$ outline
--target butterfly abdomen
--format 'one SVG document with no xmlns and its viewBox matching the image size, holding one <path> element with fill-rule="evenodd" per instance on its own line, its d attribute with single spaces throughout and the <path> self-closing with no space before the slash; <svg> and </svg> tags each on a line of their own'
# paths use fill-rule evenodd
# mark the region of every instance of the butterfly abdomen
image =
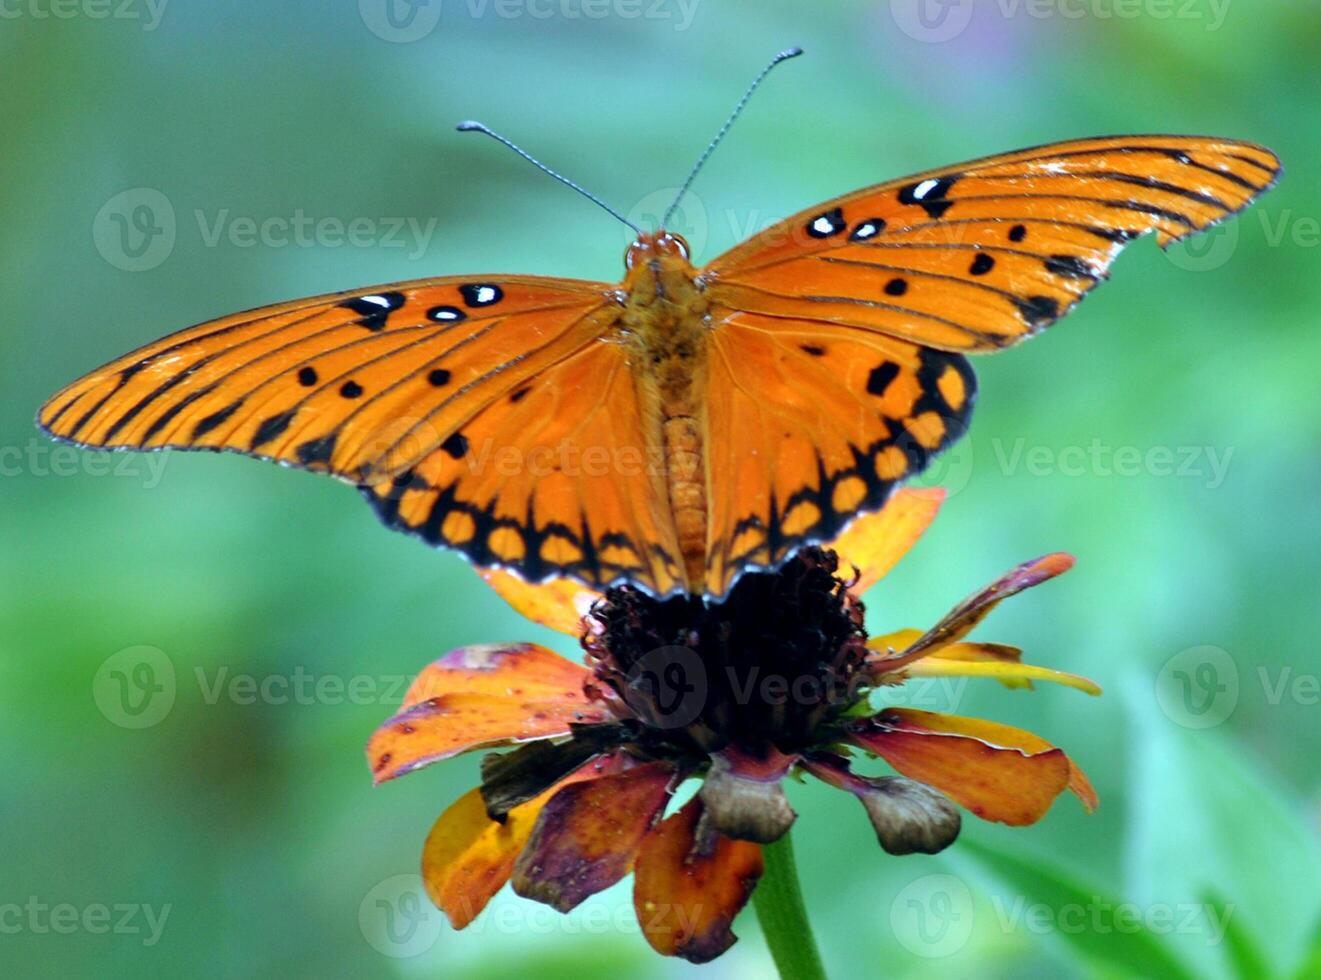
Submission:
<svg viewBox="0 0 1321 980">
<path fill-rule="evenodd" d="M 622 324 L 630 340 L 637 365 L 641 402 L 651 417 L 644 429 L 656 444 L 646 447 L 648 458 L 664 461 L 661 474 L 689 591 L 701 592 L 705 572 L 708 513 L 704 415 L 703 411 L 709 346 L 708 300 L 694 267 L 687 260 L 686 248 L 674 246 L 675 240 L 663 234 L 656 240 L 635 245 L 631 257 Z"/>
</svg>

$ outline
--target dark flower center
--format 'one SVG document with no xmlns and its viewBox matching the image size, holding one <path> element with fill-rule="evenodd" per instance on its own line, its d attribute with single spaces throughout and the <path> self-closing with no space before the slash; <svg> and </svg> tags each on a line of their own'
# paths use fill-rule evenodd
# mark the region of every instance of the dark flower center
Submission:
<svg viewBox="0 0 1321 980">
<path fill-rule="evenodd" d="M 839 577 L 836 554 L 814 547 L 801 551 L 777 571 L 744 574 L 721 602 L 709 603 L 687 595 L 659 601 L 627 585 L 609 590 L 592 610 L 584 646 L 597 680 L 587 688 L 590 696 L 602 701 L 621 700 L 647 725 L 641 740 L 705 754 L 733 745 L 752 752 L 771 744 L 788 753 L 819 743 L 823 727 L 862 698 L 862 674 L 858 671 L 867 654 L 862 605 L 848 592 L 848 583 Z"/>
</svg>

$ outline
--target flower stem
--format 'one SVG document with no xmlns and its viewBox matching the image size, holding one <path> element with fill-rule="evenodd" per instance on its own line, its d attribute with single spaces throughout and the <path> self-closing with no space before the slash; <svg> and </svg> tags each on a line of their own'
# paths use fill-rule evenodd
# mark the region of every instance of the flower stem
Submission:
<svg viewBox="0 0 1321 980">
<path fill-rule="evenodd" d="M 759 922 L 782 980 L 825 980 L 825 974 L 807 916 L 800 889 L 790 834 L 786 834 L 777 841 L 763 847 L 765 870 L 753 894 L 753 901 Z"/>
</svg>

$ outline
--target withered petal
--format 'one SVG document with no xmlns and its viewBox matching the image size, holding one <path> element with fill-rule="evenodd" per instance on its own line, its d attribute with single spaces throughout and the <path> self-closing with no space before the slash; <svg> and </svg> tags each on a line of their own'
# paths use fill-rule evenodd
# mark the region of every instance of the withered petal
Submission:
<svg viewBox="0 0 1321 980">
<path fill-rule="evenodd" d="M 936 854 L 954 842 L 960 832 L 961 816 L 954 804 L 940 792 L 924 784 L 899 776 L 866 777 L 850 772 L 844 760 L 809 759 L 802 762 L 804 768 L 826 782 L 854 794 L 864 806 L 883 849 L 894 856 L 915 853 Z"/>
<path fill-rule="evenodd" d="M 663 955 L 676 955 L 694 963 L 706 963 L 725 952 L 737 939 L 731 929 L 732 922 L 747 901 L 764 869 L 760 845 L 730 838 L 707 826 L 701 797 L 694 797 L 681 809 L 657 825 L 642 842 L 634 871 L 634 904 L 640 927 L 651 946 Z"/>
<path fill-rule="evenodd" d="M 640 764 L 624 771 L 587 782 L 573 783 L 554 793 L 537 818 L 531 837 L 516 861 L 512 881 L 515 892 L 566 913 L 587 898 L 622 879 L 632 868 L 640 843 L 662 813 L 678 779 L 674 764 L 659 761 Z"/>
<path fill-rule="evenodd" d="M 505 820 L 498 822 L 489 818 L 479 790 L 474 789 L 461 797 L 442 814 L 429 833 L 423 849 L 422 872 L 425 887 L 432 900 L 447 916 L 455 929 L 462 929 L 474 919 L 510 877 L 517 855 L 527 840 L 541 810 L 558 789 L 573 782 L 597 778 L 619 770 L 621 759 L 613 755 L 602 757 L 580 768 L 540 795 L 510 810 Z"/>
<path fill-rule="evenodd" d="M 895 656 L 888 659 L 883 657 L 872 661 L 873 669 L 880 673 L 894 670 L 960 640 L 988 615 L 999 602 L 1028 588 L 1038 585 L 1072 568 L 1075 558 L 1061 551 L 1019 565 L 985 588 L 962 601 L 937 624 Z"/>
<path fill-rule="evenodd" d="M 715 828 L 732 838 L 760 843 L 772 843 L 788 831 L 797 815 L 788 802 L 781 782 L 798 757 L 785 755 L 772 748 L 762 757 L 756 757 L 733 747 L 727 748 L 711 756 L 711 765 L 699 792 Z"/>
<path fill-rule="evenodd" d="M 537 796 L 598 754 L 620 743 L 629 737 L 629 732 L 623 725 L 603 724 L 575 728 L 571 737 L 566 741 L 546 740 L 531 742 L 509 752 L 487 754 L 481 761 L 481 794 L 485 802 L 487 814 L 492 820 L 502 820 L 510 810 Z"/>
</svg>

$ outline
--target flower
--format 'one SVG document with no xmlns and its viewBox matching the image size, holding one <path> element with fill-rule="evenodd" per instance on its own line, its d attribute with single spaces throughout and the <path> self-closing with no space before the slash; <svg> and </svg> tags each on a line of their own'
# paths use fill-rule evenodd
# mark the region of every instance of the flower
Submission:
<svg viewBox="0 0 1321 980">
<path fill-rule="evenodd" d="M 681 597 L 660 601 L 627 586 L 600 595 L 567 580 L 532 586 L 500 571 L 482 573 L 499 592 L 529 618 L 582 638 L 585 667 L 531 644 L 462 647 L 424 669 L 407 693 L 402 710 L 377 730 L 367 748 L 377 783 L 467 751 L 519 745 L 482 760 L 482 783 L 441 814 L 423 848 L 423 877 L 429 894 L 457 929 L 468 924 L 508 879 L 517 893 L 566 911 L 633 872 L 635 909 L 645 937 L 657 951 L 705 963 L 736 941 L 730 926 L 763 872 L 761 845 L 782 837 L 796 817 L 783 788 L 784 777 L 804 772 L 859 798 L 886 852 L 935 854 L 954 841 L 962 822 L 957 804 L 986 820 L 1021 826 L 1038 821 L 1066 787 L 1091 811 L 1098 801 L 1086 777 L 1061 750 L 1029 732 L 992 722 L 901 707 L 873 708 L 870 693 L 915 677 L 988 676 L 1014 688 L 1051 680 L 1097 695 L 1100 688 L 1082 677 L 1025 664 L 1016 648 L 963 639 L 1002 600 L 1070 569 L 1073 558 L 1057 553 L 1023 564 L 964 601 L 929 631 L 905 630 L 868 639 L 858 595 L 884 575 L 930 525 L 944 492 L 914 488 L 897 494 L 882 512 L 860 518 L 828 548 L 806 548 L 777 571 L 745 574 L 721 603 Z M 850 756 L 879 756 L 897 773 L 873 777 L 854 772 Z M 698 791 L 667 816 L 677 789 L 687 780 L 701 780 Z"/>
</svg>

